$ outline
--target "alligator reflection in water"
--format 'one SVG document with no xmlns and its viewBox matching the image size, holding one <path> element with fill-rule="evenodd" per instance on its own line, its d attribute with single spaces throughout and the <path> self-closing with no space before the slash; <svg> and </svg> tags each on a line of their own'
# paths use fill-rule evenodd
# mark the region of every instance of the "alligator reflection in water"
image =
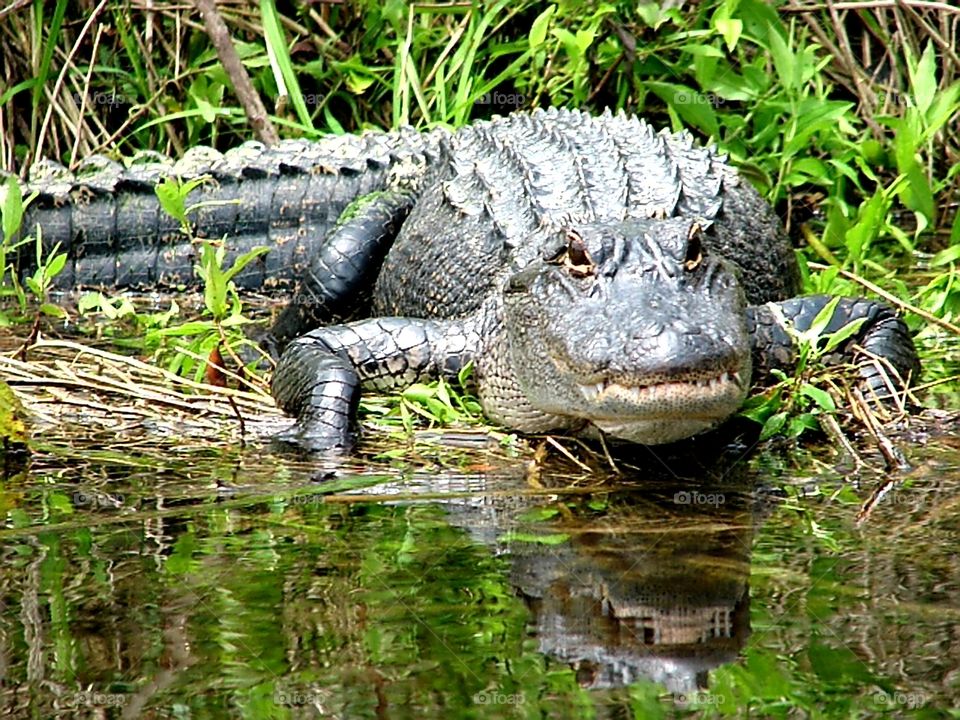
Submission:
<svg viewBox="0 0 960 720">
<path fill-rule="evenodd" d="M 751 543 L 762 505 L 751 490 L 731 483 L 676 492 L 676 485 L 664 487 L 660 494 L 645 481 L 643 492 L 614 492 L 605 497 L 603 512 L 596 512 L 598 495 L 565 502 L 558 513 L 556 504 L 536 506 L 529 498 L 521 499 L 500 487 L 496 493 L 460 501 L 449 511 L 452 522 L 511 559 L 510 579 L 533 613 L 532 623 L 540 651 L 575 667 L 580 685 L 593 688 L 619 687 L 643 678 L 660 682 L 677 694 L 706 688 L 708 670 L 735 660 L 749 633 L 749 587 Z M 550 521 L 530 522 L 529 519 L 557 513 Z"/>
<path fill-rule="evenodd" d="M 379 703 L 420 708 L 424 715 L 453 716 L 477 707 L 476 693 L 493 692 L 565 704 L 576 684 L 601 689 L 653 677 L 678 694 L 705 686 L 708 669 L 735 659 L 749 632 L 748 591 L 750 549 L 760 504 L 746 481 L 693 482 L 622 476 L 595 486 L 600 477 L 553 478 L 557 488 L 532 489 L 518 466 L 482 475 L 424 471 L 405 476 L 347 476 L 313 485 L 310 473 L 289 468 L 291 486 L 250 497 L 209 495 L 210 478 L 231 477 L 232 486 L 264 488 L 266 475 L 230 476 L 227 466 L 194 464 L 182 473 L 172 467 L 110 470 L 110 500 L 63 470 L 59 487 L 19 480 L 22 527 L 6 527 L 0 559 L 0 664 L 7 676 L 0 684 L 0 715 L 37 707 L 41 716 L 54 716 L 65 702 L 85 708 L 117 705 L 129 718 L 193 695 L 222 708 L 268 702 L 290 706 L 290 698 L 311 698 L 345 718 Z M 578 671 L 562 673 L 566 690 L 557 694 L 555 670 L 566 662 Z M 349 503 L 330 495 L 337 481 L 349 483 Z M 63 651 L 67 665 L 34 661 Z"/>
</svg>

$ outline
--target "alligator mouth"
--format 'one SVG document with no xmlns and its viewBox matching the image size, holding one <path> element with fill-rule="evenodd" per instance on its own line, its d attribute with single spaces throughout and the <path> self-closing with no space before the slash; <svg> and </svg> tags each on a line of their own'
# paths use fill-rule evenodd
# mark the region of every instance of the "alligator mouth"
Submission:
<svg viewBox="0 0 960 720">
<path fill-rule="evenodd" d="M 594 404 L 613 402 L 643 407 L 654 406 L 672 407 L 710 405 L 742 396 L 744 385 L 740 371 L 728 371 L 712 376 L 656 382 L 649 382 L 633 385 L 607 379 L 594 383 L 580 384 L 580 391 L 587 401 Z"/>
</svg>

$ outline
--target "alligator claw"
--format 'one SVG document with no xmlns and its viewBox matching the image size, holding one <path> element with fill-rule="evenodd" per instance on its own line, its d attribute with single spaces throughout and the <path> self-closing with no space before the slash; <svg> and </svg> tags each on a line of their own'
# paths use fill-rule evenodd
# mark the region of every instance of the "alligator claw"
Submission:
<svg viewBox="0 0 960 720">
<path fill-rule="evenodd" d="M 335 455 L 348 454 L 356 445 L 356 434 L 350 431 L 342 432 L 325 423 L 298 421 L 295 425 L 274 435 L 271 442 L 285 450 L 295 449 L 311 454 Z"/>
</svg>

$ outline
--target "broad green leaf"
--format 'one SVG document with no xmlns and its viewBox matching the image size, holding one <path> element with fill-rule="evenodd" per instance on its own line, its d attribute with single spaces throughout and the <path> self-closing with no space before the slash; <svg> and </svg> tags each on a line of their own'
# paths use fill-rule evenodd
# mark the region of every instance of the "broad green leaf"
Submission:
<svg viewBox="0 0 960 720">
<path fill-rule="evenodd" d="M 209 124 L 213 124 L 217 117 L 216 109 L 211 102 L 205 98 L 198 96 L 194 96 L 193 99 L 204 121 Z"/>
<path fill-rule="evenodd" d="M 155 186 L 154 190 L 162 209 L 169 215 L 182 224 L 188 223 L 185 208 L 185 196 L 181 189 L 181 185 L 175 178 L 166 178 Z"/>
<path fill-rule="evenodd" d="M 537 48 L 544 43 L 549 24 L 552 17 L 557 9 L 556 5 L 550 5 L 547 9 L 540 13 L 531 26 L 529 37 L 529 43 L 531 48 Z"/>
<path fill-rule="evenodd" d="M 769 49 L 776 73 L 781 83 L 788 91 L 796 89 L 798 80 L 797 60 L 779 32 L 771 31 L 769 35 Z"/>
<path fill-rule="evenodd" d="M 42 303 L 39 307 L 40 312 L 48 316 L 60 319 L 64 319 L 68 318 L 68 313 L 62 308 L 52 303 Z"/>
<path fill-rule="evenodd" d="M 22 192 L 16 177 L 10 176 L 0 185 L 0 219 L 2 223 L 3 236 L 0 240 L 9 241 L 21 226 L 23 211 Z"/>
<path fill-rule="evenodd" d="M 461 388 L 467 388 L 472 380 L 474 367 L 471 359 L 458 373 L 457 380 Z"/>
<path fill-rule="evenodd" d="M 760 440 L 766 440 L 778 434 L 784 427 L 786 423 L 788 415 L 786 412 L 778 412 L 767 419 L 764 424 L 760 436 Z"/>
<path fill-rule="evenodd" d="M 823 410 L 827 412 L 834 412 L 836 407 L 832 397 L 829 393 L 817 387 L 805 383 L 801 388 L 800 392 L 804 395 L 812 400 Z"/>
<path fill-rule="evenodd" d="M 346 83 L 349 91 L 354 94 L 360 95 L 367 91 L 375 82 L 375 77 L 371 75 L 354 72 L 350 71 L 346 77 Z"/>
<path fill-rule="evenodd" d="M 921 114 L 925 116 L 933 103 L 937 91 L 936 68 L 936 53 L 933 42 L 929 41 L 914 71 L 912 63 L 908 63 L 908 70 L 910 70 L 911 85 L 915 103 Z"/>
<path fill-rule="evenodd" d="M 595 37 L 595 32 L 590 29 L 581 29 L 576 32 L 574 41 L 579 51 L 579 56 L 584 55 L 592 43 Z"/>
<path fill-rule="evenodd" d="M 649 81 L 644 84 L 665 102 L 686 124 L 694 126 L 711 136 L 719 135 L 719 123 L 715 112 L 709 98 L 693 89 L 683 85 L 656 81 Z"/>
<path fill-rule="evenodd" d="M 958 113 L 958 100 L 960 100 L 960 82 L 955 82 L 937 94 L 929 111 L 925 114 L 926 126 L 924 133 L 924 141 L 928 140 L 932 135 L 940 131 L 947 122 Z"/>
<path fill-rule="evenodd" d="M 741 19 L 727 18 L 715 20 L 715 26 L 717 30 L 723 37 L 727 47 L 728 52 L 733 52 L 743 32 L 743 23 Z"/>
<path fill-rule="evenodd" d="M 582 55 L 576 36 L 565 28 L 559 27 L 551 29 L 551 33 L 561 41 L 568 56 L 573 60 L 577 60 Z"/>
<path fill-rule="evenodd" d="M 80 297 L 77 304 L 78 312 L 83 314 L 91 310 L 100 310 L 103 306 L 108 304 L 104 295 L 98 291 L 84 294 Z"/>
<path fill-rule="evenodd" d="M 63 269 L 67 260 L 67 253 L 59 253 L 49 260 L 46 269 L 46 275 L 48 279 L 54 279 Z"/>
<path fill-rule="evenodd" d="M 808 430 L 815 430 L 819 428 L 819 424 L 815 416 L 811 413 L 802 413 L 790 418 L 785 433 L 788 437 L 798 437 Z"/>
</svg>

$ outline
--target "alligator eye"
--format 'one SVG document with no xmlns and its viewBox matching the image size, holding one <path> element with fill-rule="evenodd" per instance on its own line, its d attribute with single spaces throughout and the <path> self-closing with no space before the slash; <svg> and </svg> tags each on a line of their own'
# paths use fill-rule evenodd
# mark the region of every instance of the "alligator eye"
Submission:
<svg viewBox="0 0 960 720">
<path fill-rule="evenodd" d="M 595 268 L 595 264 L 586 248 L 583 238 L 577 233 L 573 231 L 568 231 L 567 236 L 568 246 L 567 244 L 566 253 L 562 260 L 563 265 L 573 277 L 581 278 L 593 274 Z"/>
<path fill-rule="evenodd" d="M 686 250 L 683 266 L 688 271 L 692 271 L 702 262 L 703 256 L 701 239 L 703 232 L 701 226 L 697 223 L 693 223 L 688 234 Z"/>
</svg>

